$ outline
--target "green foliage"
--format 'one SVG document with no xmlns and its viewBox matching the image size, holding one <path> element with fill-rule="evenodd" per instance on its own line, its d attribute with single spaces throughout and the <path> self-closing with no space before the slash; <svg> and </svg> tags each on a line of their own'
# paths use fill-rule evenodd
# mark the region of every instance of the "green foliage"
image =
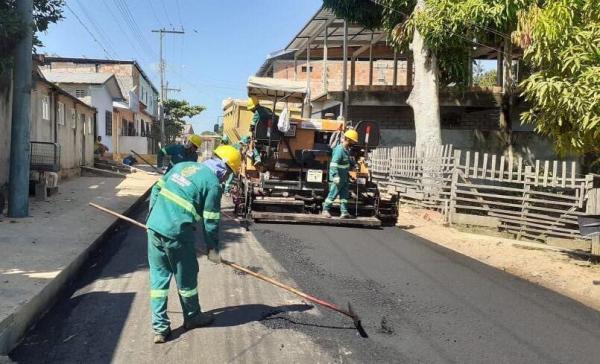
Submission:
<svg viewBox="0 0 600 364">
<path fill-rule="evenodd" d="M 496 86 L 497 76 L 497 71 L 495 70 L 491 70 L 484 72 L 480 72 L 474 75 L 473 80 L 473 84 L 482 87 L 492 87 Z"/>
<path fill-rule="evenodd" d="M 21 19 L 15 8 L 16 0 L 0 0 L 0 73 L 2 73 L 10 64 L 14 47 L 23 35 L 26 26 Z M 62 13 L 62 7 L 64 4 L 64 0 L 34 0 L 34 12 L 33 16 L 34 20 L 34 33 L 46 31 L 51 23 L 55 23 L 63 18 Z M 34 46 L 40 46 L 41 42 L 34 35 Z"/>
<path fill-rule="evenodd" d="M 165 122 L 165 132 L 167 144 L 173 143 L 178 136 L 180 136 L 186 123 L 186 119 L 192 118 L 205 110 L 205 106 L 200 106 L 190 105 L 186 100 L 178 100 L 170 99 L 164 102 Z M 153 129 L 159 134 L 160 134 L 160 127 L 158 123 Z M 160 135 L 155 135 L 154 137 L 158 140 L 160 139 Z"/>
<path fill-rule="evenodd" d="M 530 64 L 533 74 L 521 83 L 524 98 L 530 103 L 532 109 L 522 115 L 523 122 L 534 123 L 538 131 L 549 136 L 556 141 L 555 145 L 559 151 L 564 153 L 571 152 L 583 153 L 600 150 L 600 8 L 596 0 L 547 0 L 543 7 L 533 6 L 519 14 L 519 26 L 513 37 L 524 49 L 525 61 Z"/>
</svg>

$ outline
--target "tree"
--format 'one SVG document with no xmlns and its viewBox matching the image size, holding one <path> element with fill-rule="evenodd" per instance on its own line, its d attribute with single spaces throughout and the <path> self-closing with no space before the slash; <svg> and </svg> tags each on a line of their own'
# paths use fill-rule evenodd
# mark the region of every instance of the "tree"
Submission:
<svg viewBox="0 0 600 364">
<path fill-rule="evenodd" d="M 15 46 L 22 36 L 24 29 L 27 25 L 22 22 L 20 16 L 15 9 L 15 5 L 18 0 L 0 0 L 0 75 L 9 66 L 12 59 L 12 53 Z M 62 7 L 64 4 L 64 0 L 33 0 L 34 8 L 34 33 L 39 32 L 46 31 L 49 25 L 57 22 L 63 18 L 62 13 Z M 34 47 L 41 45 L 41 42 L 34 35 Z"/>
<path fill-rule="evenodd" d="M 166 143 L 169 144 L 174 143 L 176 138 L 180 136 L 186 123 L 186 119 L 192 118 L 205 110 L 205 106 L 197 106 L 191 105 L 185 100 L 168 99 L 164 104 L 165 122 L 164 120 Z M 153 138 L 156 140 L 160 140 L 160 123 L 155 121 L 153 128 Z"/>
<path fill-rule="evenodd" d="M 530 110 L 522 115 L 523 122 L 535 124 L 538 132 L 552 137 L 559 152 L 575 152 L 584 154 L 600 152 L 600 7 L 597 0 L 546 0 L 543 6 L 534 5 L 520 12 L 518 27 L 513 39 L 524 49 L 524 57 L 534 72 L 522 82 L 523 96 L 531 106 Z"/>
<path fill-rule="evenodd" d="M 377 1 L 361 0 L 324 0 L 324 6 L 331 9 L 339 16 L 348 20 L 360 23 L 371 29 L 381 27 L 388 32 L 390 39 L 395 42 L 399 49 L 407 50 L 410 46 L 414 60 L 415 74 L 413 88 L 407 100 L 408 105 L 413 109 L 415 125 L 417 154 L 422 154 L 427 146 L 441 145 L 441 130 L 438 92 L 439 88 L 439 80 L 438 57 L 428 45 L 419 28 L 409 26 L 411 14 L 422 12 L 426 7 L 425 0 L 381 0 Z"/>
<path fill-rule="evenodd" d="M 497 77 L 497 71 L 495 70 L 490 70 L 483 72 L 484 71 L 479 71 L 474 75 L 473 80 L 473 84 L 482 87 L 492 87 L 496 85 Z"/>
</svg>

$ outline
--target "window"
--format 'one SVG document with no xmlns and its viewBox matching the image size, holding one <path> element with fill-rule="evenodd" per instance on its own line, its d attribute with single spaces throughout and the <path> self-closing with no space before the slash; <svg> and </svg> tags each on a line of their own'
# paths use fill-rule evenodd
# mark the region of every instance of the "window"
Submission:
<svg viewBox="0 0 600 364">
<path fill-rule="evenodd" d="M 65 125 L 66 118 L 65 109 L 65 104 L 60 102 L 58 102 L 58 119 L 57 121 L 59 125 Z"/>
<path fill-rule="evenodd" d="M 41 106 L 42 110 L 41 111 L 43 120 L 50 120 L 50 110 L 49 106 L 50 106 L 49 98 L 47 95 L 43 95 L 41 99 Z"/>
<path fill-rule="evenodd" d="M 75 92 L 75 96 L 78 98 L 82 98 L 87 96 L 87 93 L 85 89 L 76 89 Z"/>
<path fill-rule="evenodd" d="M 110 136 L 112 136 L 112 123 L 113 117 L 112 112 L 108 111 L 106 111 L 105 114 L 105 135 Z"/>
<path fill-rule="evenodd" d="M 301 68 L 301 72 L 302 72 L 306 73 L 308 69 L 309 72 L 311 72 L 313 71 L 313 66 L 308 67 L 306 66 L 302 66 Z"/>
<path fill-rule="evenodd" d="M 85 134 L 86 128 L 86 115 L 82 113 L 80 114 L 79 115 L 79 122 L 81 126 L 82 133 Z"/>
<path fill-rule="evenodd" d="M 87 134 L 89 135 L 93 134 L 92 125 L 92 119 L 90 115 L 87 115 L 86 118 L 87 130 Z"/>
<path fill-rule="evenodd" d="M 77 116 L 76 115 L 76 111 L 74 107 L 72 110 L 71 108 L 71 119 L 70 117 L 71 128 L 75 129 L 76 127 L 76 121 Z"/>
</svg>

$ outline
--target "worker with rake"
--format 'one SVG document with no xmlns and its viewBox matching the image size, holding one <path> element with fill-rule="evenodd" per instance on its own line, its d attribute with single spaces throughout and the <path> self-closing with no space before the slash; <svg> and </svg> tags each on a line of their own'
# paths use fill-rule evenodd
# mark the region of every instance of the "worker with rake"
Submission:
<svg viewBox="0 0 600 364">
<path fill-rule="evenodd" d="M 171 332 L 169 319 L 167 313 L 167 302 L 171 278 L 174 274 L 184 318 L 184 328 L 191 329 L 208 325 L 214 320 L 212 316 L 202 312 L 199 302 L 197 287 L 198 262 L 196 256 L 194 236 L 195 227 L 200 221 L 203 225 L 204 238 L 208 251 L 208 259 L 215 263 L 220 263 L 218 230 L 220 222 L 220 203 L 222 195 L 221 185 L 231 173 L 237 173 L 241 163 L 241 154 L 235 147 L 224 145 L 215 149 L 213 157 L 203 163 L 191 162 L 179 162 L 153 187 L 150 202 L 150 211 L 147 223 L 148 245 L 148 255 L 150 271 L 152 326 L 154 333 L 154 343 L 165 343 Z"/>
</svg>

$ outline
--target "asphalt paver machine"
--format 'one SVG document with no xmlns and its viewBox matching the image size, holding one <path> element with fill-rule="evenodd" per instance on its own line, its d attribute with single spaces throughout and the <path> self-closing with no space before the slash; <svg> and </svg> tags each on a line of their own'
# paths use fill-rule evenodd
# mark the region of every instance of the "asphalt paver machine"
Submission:
<svg viewBox="0 0 600 364">
<path fill-rule="evenodd" d="M 351 125 L 342 120 L 290 117 L 286 133 L 279 130 L 278 104 L 301 106 L 306 96 L 306 83 L 268 78 L 251 77 L 248 82 L 248 96 L 256 96 L 259 101 L 272 101 L 272 117 L 258 122 L 252 132 L 248 130 L 236 130 L 235 135 L 251 135 L 252 142 L 241 149 L 245 157 L 234 193 L 234 199 L 238 213 L 255 221 L 301 223 L 336 225 L 380 226 L 382 219 L 395 219 L 397 212 L 397 202 L 394 196 L 383 198 L 370 176 L 368 164 L 368 153 L 379 145 L 380 131 L 376 122 L 364 121 Z M 359 133 L 359 143 L 353 146 L 352 155 L 358 167 L 351 171 L 349 209 L 355 217 L 350 219 L 328 218 L 321 216 L 322 206 L 328 192 L 328 172 L 332 149 L 331 144 L 347 127 L 352 127 Z M 335 201 L 331 210 L 334 215 L 339 211 L 339 202 Z"/>
</svg>

